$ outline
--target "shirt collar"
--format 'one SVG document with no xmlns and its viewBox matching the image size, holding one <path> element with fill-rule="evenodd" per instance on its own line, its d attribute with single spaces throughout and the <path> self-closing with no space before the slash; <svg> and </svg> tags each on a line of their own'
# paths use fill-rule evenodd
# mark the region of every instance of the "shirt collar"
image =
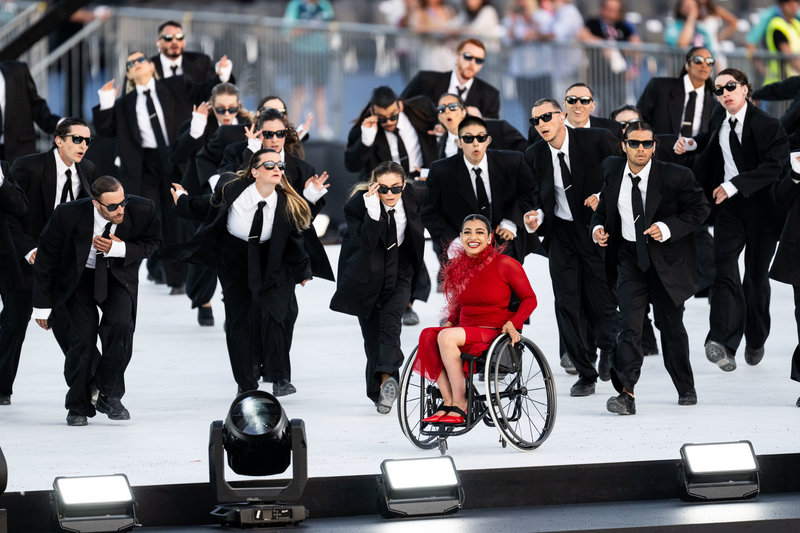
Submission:
<svg viewBox="0 0 800 533">
<path fill-rule="evenodd" d="M 76 174 L 75 165 L 67 166 L 58 153 L 57 149 L 54 148 L 53 151 L 55 159 L 56 165 L 57 175 L 64 175 L 66 170 L 69 169 L 72 171 L 72 175 L 75 176 Z"/>
<path fill-rule="evenodd" d="M 737 124 L 743 124 L 748 106 L 749 105 L 746 101 L 742 107 L 736 114 L 732 115 L 726 111 L 726 122 L 732 118 L 737 118 Z"/>
<path fill-rule="evenodd" d="M 95 227 L 105 227 L 110 221 L 102 217 L 99 212 L 96 206 L 92 202 L 92 207 L 94 219 L 94 223 Z M 112 223 L 111 229 L 114 230 L 114 224 Z"/>
<path fill-rule="evenodd" d="M 684 93 L 687 94 L 691 92 L 695 92 L 699 95 L 703 94 L 704 90 L 704 85 L 701 85 L 699 88 L 695 89 L 687 73 L 683 77 L 683 81 Z"/>
<path fill-rule="evenodd" d="M 461 87 L 469 91 L 474 81 L 474 77 L 468 80 L 464 84 L 460 84 L 455 70 L 451 71 L 450 83 L 450 87 Z"/>
<path fill-rule="evenodd" d="M 647 183 L 652 164 L 652 157 L 642 170 L 637 174 L 633 173 L 633 172 L 630 168 L 628 163 L 626 163 L 624 174 L 624 177 L 627 177 L 628 174 L 632 174 L 641 178 L 642 183 Z"/>
<path fill-rule="evenodd" d="M 413 126 L 408 118 L 405 113 L 401 111 L 398 118 L 397 127 L 402 131 L 408 131 L 413 128 Z"/>
<path fill-rule="evenodd" d="M 176 65 L 180 68 L 182 65 L 182 54 L 176 59 L 169 58 L 162 53 L 160 53 L 159 56 L 163 67 L 165 71 L 169 70 L 172 65 Z"/>
<path fill-rule="evenodd" d="M 382 204 L 384 209 L 388 212 L 388 210 L 393 209 L 397 211 L 404 212 L 402 196 L 392 208 L 381 201 L 381 205 Z M 406 186 L 411 186 L 407 184 L 406 184 Z"/>
<path fill-rule="evenodd" d="M 470 170 L 475 167 L 480 168 L 482 172 L 482 176 L 486 176 L 488 172 L 488 159 L 485 153 L 482 159 L 476 166 L 468 161 L 465 155 L 463 157 L 464 162 L 468 170 Z"/>
<path fill-rule="evenodd" d="M 570 128 L 566 128 L 566 132 L 564 140 L 560 149 L 557 149 L 548 143 L 548 145 L 554 157 L 557 157 L 558 152 L 564 152 L 569 157 L 569 140 L 570 134 L 569 132 Z"/>
<path fill-rule="evenodd" d="M 266 198 L 262 197 L 256 186 L 255 182 L 248 187 L 248 192 L 253 200 L 255 206 L 259 201 L 265 201 L 267 206 L 271 209 L 274 209 L 277 203 L 277 191 L 275 191 Z"/>
<path fill-rule="evenodd" d="M 577 128 L 579 127 L 574 125 L 569 121 L 568 117 L 566 121 L 565 119 L 565 125 L 569 128 Z M 591 115 L 585 125 L 586 126 L 582 126 L 582 128 L 587 128 L 591 127 Z"/>
<path fill-rule="evenodd" d="M 150 93 L 155 92 L 156 85 L 155 83 L 155 79 L 156 78 L 152 77 L 151 78 L 147 83 L 147 84 L 143 86 L 138 84 L 136 85 L 136 89 L 138 94 L 142 94 L 145 90 L 149 90 L 152 92 Z"/>
</svg>

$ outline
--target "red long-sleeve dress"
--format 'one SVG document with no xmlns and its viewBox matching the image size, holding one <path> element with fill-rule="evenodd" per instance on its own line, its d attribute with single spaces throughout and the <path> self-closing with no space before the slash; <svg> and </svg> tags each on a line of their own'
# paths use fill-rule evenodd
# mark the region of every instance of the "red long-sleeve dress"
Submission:
<svg viewBox="0 0 800 533">
<path fill-rule="evenodd" d="M 466 344 L 460 349 L 464 352 L 477 355 L 486 350 L 499 333 L 505 323 L 510 320 L 517 329 L 522 329 L 523 322 L 530 316 L 537 304 L 537 300 L 523 267 L 513 258 L 498 253 L 491 262 L 475 274 L 458 296 L 456 302 L 451 302 L 448 319 L 455 327 L 463 327 L 466 333 Z M 420 335 L 416 360 L 413 370 L 432 382 L 437 380 L 443 368 L 437 341 L 438 334 L 445 327 L 432 327 L 423 329 Z M 512 290 L 521 301 L 517 312 L 511 312 L 508 308 Z"/>
</svg>

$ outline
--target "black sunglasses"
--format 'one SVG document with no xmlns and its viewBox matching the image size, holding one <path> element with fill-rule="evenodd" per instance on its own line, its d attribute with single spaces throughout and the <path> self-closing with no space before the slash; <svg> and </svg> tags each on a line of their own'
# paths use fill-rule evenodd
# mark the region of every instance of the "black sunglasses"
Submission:
<svg viewBox="0 0 800 533">
<path fill-rule="evenodd" d="M 261 108 L 260 107 L 259 112 L 263 112 L 270 109 L 273 109 L 277 111 L 283 115 L 286 115 L 286 109 L 284 108 L 273 108 L 266 106 L 265 106 Z"/>
<path fill-rule="evenodd" d="M 476 57 L 469 53 L 463 52 L 462 56 L 465 61 L 474 61 L 477 65 L 481 65 L 485 62 L 485 58 Z"/>
<path fill-rule="evenodd" d="M 93 136 L 87 137 L 71 134 L 60 136 L 65 139 L 70 138 L 74 144 L 79 145 L 85 141 L 88 147 L 95 139 Z"/>
<path fill-rule="evenodd" d="M 593 102 L 593 98 L 591 97 L 566 96 L 565 101 L 567 104 L 574 105 L 579 102 L 583 105 L 588 105 Z"/>
<path fill-rule="evenodd" d="M 617 121 L 623 129 L 627 127 L 627 125 L 633 124 L 642 121 L 639 119 L 630 119 L 632 120 L 624 121 Z"/>
<path fill-rule="evenodd" d="M 269 139 L 276 137 L 280 139 L 285 137 L 287 133 L 286 128 L 281 130 L 274 131 L 266 130 L 262 130 L 261 133 L 262 137 Z"/>
<path fill-rule="evenodd" d="M 731 81 L 724 85 L 725 86 L 715 87 L 714 94 L 718 96 L 722 96 L 724 91 L 732 92 L 736 89 L 737 85 L 743 85 L 743 83 L 735 81 Z"/>
<path fill-rule="evenodd" d="M 713 66 L 715 63 L 715 59 L 710 57 L 705 57 L 697 55 L 692 57 L 688 60 L 696 65 L 700 65 L 705 62 L 709 66 Z"/>
<path fill-rule="evenodd" d="M 259 167 L 263 167 L 267 170 L 272 170 L 276 167 L 281 171 L 285 170 L 285 163 L 281 161 L 276 162 L 274 161 L 263 161 L 262 163 L 258 164 L 253 167 L 254 169 L 258 169 Z"/>
<path fill-rule="evenodd" d="M 384 124 L 388 122 L 394 122 L 398 121 L 399 117 L 399 112 L 388 117 L 378 117 L 377 120 L 379 124 Z"/>
<path fill-rule="evenodd" d="M 462 141 L 467 144 L 471 144 L 475 139 L 480 143 L 486 142 L 489 136 L 486 132 L 483 134 L 477 135 L 465 134 L 460 137 Z"/>
<path fill-rule="evenodd" d="M 123 201 L 119 203 L 108 204 L 108 205 L 104 204 L 98 200 L 94 200 L 99 204 L 106 208 L 110 212 L 114 212 L 120 207 L 126 207 L 129 201 L 127 194 L 125 194 Z"/>
<path fill-rule="evenodd" d="M 440 105 L 437 107 L 437 111 L 440 115 L 441 114 L 445 113 L 446 110 L 455 111 L 462 108 L 462 106 L 458 103 L 451 103 L 449 104 L 444 105 Z"/>
<path fill-rule="evenodd" d="M 626 144 L 633 149 L 637 149 L 641 146 L 645 149 L 652 149 L 656 141 L 652 140 L 647 140 L 643 141 L 637 140 L 625 140 Z"/>
<path fill-rule="evenodd" d="M 554 112 L 548 112 L 538 116 L 533 116 L 529 119 L 530 123 L 534 126 L 538 126 L 540 121 L 545 122 L 550 122 L 553 117 Z"/>
<path fill-rule="evenodd" d="M 129 60 L 126 63 L 126 70 L 129 70 L 133 68 L 138 63 L 145 63 L 150 62 L 148 58 L 144 56 L 142 56 L 137 58 Z"/>
<path fill-rule="evenodd" d="M 237 114 L 240 108 L 239 106 L 233 106 L 228 108 L 222 107 L 214 107 L 214 111 L 218 114 L 223 114 L 227 113 L 233 115 Z"/>
<path fill-rule="evenodd" d="M 159 38 L 167 42 L 171 42 L 174 39 L 178 41 L 183 41 L 185 37 L 185 33 L 168 34 L 170 33 L 166 34 L 162 34 Z"/>
<path fill-rule="evenodd" d="M 394 194 L 399 194 L 403 191 L 403 186 L 398 186 L 390 187 L 383 185 L 379 185 L 378 190 L 379 194 L 386 194 L 391 191 Z"/>
</svg>

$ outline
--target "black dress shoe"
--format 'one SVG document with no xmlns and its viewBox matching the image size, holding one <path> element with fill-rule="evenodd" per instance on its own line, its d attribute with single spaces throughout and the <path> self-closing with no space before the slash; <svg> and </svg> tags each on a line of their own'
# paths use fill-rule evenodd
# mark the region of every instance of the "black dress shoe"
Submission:
<svg viewBox="0 0 800 533">
<path fill-rule="evenodd" d="M 591 395 L 595 393 L 595 382 L 587 380 L 582 377 L 577 380 L 577 382 L 570 388 L 570 396 L 577 397 L 583 397 Z"/>
<path fill-rule="evenodd" d="M 11 401 L 11 396 L 9 395 L 0 395 L 0 405 L 10 405 Z"/>
<path fill-rule="evenodd" d="M 419 324 L 420 320 L 418 314 L 414 311 L 412 307 L 407 306 L 403 313 L 402 318 L 402 324 L 407 326 L 411 326 Z"/>
<path fill-rule="evenodd" d="M 697 404 L 697 397 L 696 392 L 687 392 L 679 395 L 678 404 L 682 406 L 695 405 Z"/>
<path fill-rule="evenodd" d="M 577 370 L 571 360 L 569 354 L 565 352 L 561 356 L 560 364 L 565 370 L 567 374 L 573 375 L 577 375 Z"/>
<path fill-rule="evenodd" d="M 174 286 L 170 288 L 170 295 L 184 295 L 186 294 L 185 289 L 186 288 L 182 285 L 178 286 Z"/>
<path fill-rule="evenodd" d="M 751 348 L 750 346 L 746 346 L 744 355 L 745 361 L 748 365 L 753 366 L 757 365 L 762 360 L 764 356 L 765 350 L 763 346 L 759 348 Z"/>
<path fill-rule="evenodd" d="M 87 417 L 83 415 L 72 414 L 68 414 L 66 418 L 66 423 L 67 421 L 68 426 L 84 426 L 88 425 Z"/>
<path fill-rule="evenodd" d="M 707 359 L 721 368 L 723 371 L 728 372 L 732 371 L 736 369 L 736 364 L 733 353 L 726 347 L 718 342 L 709 340 L 705 345 L 705 351 Z"/>
<path fill-rule="evenodd" d="M 610 364 L 611 352 L 607 350 L 601 350 L 597 369 L 600 380 L 604 381 L 608 381 L 611 379 L 610 372 Z"/>
<path fill-rule="evenodd" d="M 212 307 L 202 307 L 198 307 L 197 321 L 200 326 L 214 326 L 214 320 L 213 311 Z"/>
<path fill-rule="evenodd" d="M 636 415 L 635 398 L 624 392 L 617 396 L 609 398 L 607 402 L 607 411 L 621 415 Z"/>
<path fill-rule="evenodd" d="M 800 397 L 799 397 L 796 403 L 796 406 L 799 407 L 800 407 Z"/>
<path fill-rule="evenodd" d="M 101 394 L 98 398 L 96 408 L 97 411 L 107 415 L 110 420 L 129 420 L 130 416 L 129 411 L 126 409 L 118 398 L 106 398 Z"/>
<path fill-rule="evenodd" d="M 277 397 L 291 394 L 296 393 L 296 389 L 286 378 L 277 380 L 277 382 L 273 383 L 273 395 Z"/>
</svg>

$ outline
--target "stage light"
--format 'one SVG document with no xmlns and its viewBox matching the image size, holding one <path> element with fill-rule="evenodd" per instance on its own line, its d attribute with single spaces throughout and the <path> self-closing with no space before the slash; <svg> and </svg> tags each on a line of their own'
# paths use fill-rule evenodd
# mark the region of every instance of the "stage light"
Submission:
<svg viewBox="0 0 800 533">
<path fill-rule="evenodd" d="M 386 517 L 402 517 L 432 515 L 443 515 L 457 512 L 463 503 L 464 495 L 457 470 L 451 456 L 441 456 L 432 458 L 400 460 L 384 460 L 381 464 L 381 476 L 378 481 L 379 487 L 378 505 L 382 515 Z"/>
<path fill-rule="evenodd" d="M 59 527 L 66 531 L 82 533 L 89 532 L 115 532 L 128 531 L 138 524 L 135 515 L 135 500 L 127 478 L 123 473 L 114 475 L 79 477 L 57 477 L 53 484 L 55 490 L 52 498 Z"/>
<path fill-rule="evenodd" d="M 218 504 L 210 513 L 225 525 L 248 526 L 298 523 L 306 518 L 306 508 L 301 505 L 290 505 L 280 502 L 295 501 L 301 497 L 307 480 L 307 449 L 304 424 L 300 419 L 289 420 L 276 398 L 266 392 L 255 390 L 242 393 L 233 401 L 224 424 L 220 420 L 211 423 L 209 450 L 210 479 Z M 259 476 L 281 474 L 292 464 L 292 478 L 287 485 L 286 480 L 273 482 L 261 479 L 258 486 L 233 487 L 225 480 L 223 456 L 227 453 L 227 464 L 239 475 Z"/>
<path fill-rule="evenodd" d="M 736 442 L 700 444 L 684 444 L 681 448 L 681 462 L 679 466 L 679 472 L 682 485 L 681 500 L 688 501 L 743 500 L 755 498 L 759 492 L 759 470 L 756 456 L 749 441 L 740 441 Z"/>
</svg>

